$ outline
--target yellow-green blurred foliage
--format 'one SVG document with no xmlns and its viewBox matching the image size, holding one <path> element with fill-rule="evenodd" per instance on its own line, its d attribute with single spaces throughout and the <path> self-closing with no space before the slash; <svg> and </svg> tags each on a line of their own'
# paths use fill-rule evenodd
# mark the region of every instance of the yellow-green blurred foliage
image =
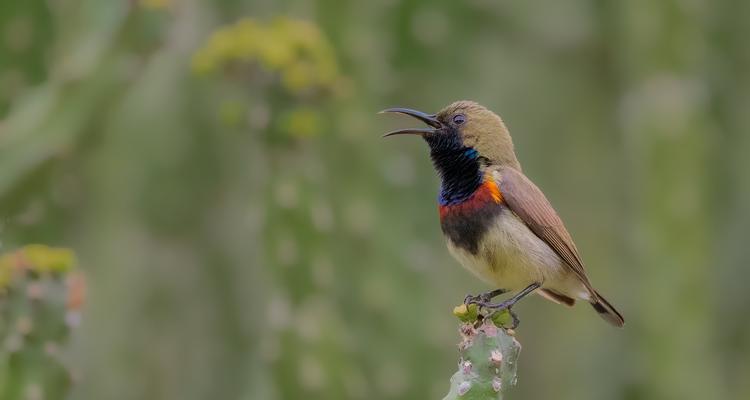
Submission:
<svg viewBox="0 0 750 400">
<path fill-rule="evenodd" d="M 416 121 L 376 114 L 385 107 L 402 106 L 433 112 L 455 99 L 475 99 L 501 114 L 511 130 L 524 171 L 545 191 L 575 238 L 594 284 L 626 315 L 624 330 L 612 330 L 587 307 L 568 309 L 532 297 L 519 304 L 519 385 L 506 395 L 511 399 L 750 399 L 749 259 L 750 83 L 750 3 L 741 0 L 523 1 L 182 0 L 178 1 L 25 0 L 0 2 L 0 249 L 4 253 L 33 242 L 74 249 L 87 278 L 89 302 L 64 361 L 76 372 L 70 399 L 424 399 L 444 396 L 456 364 L 457 322 L 450 309 L 468 293 L 489 289 L 463 270 L 449 256 L 441 238 L 435 202 L 438 184 L 424 144 L 415 138 L 380 139 L 387 130 L 419 125 Z"/>
<path fill-rule="evenodd" d="M 279 133 L 292 137 L 303 138 L 320 134 L 324 128 L 320 117 L 325 98 L 340 96 L 345 92 L 346 80 L 340 73 L 333 48 L 316 25 L 308 21 L 283 17 L 276 17 L 268 21 L 262 21 L 252 18 L 244 18 L 235 23 L 220 28 L 213 32 L 205 44 L 194 53 L 191 63 L 193 71 L 200 76 L 213 76 L 222 75 L 232 84 L 245 84 L 247 89 L 264 93 L 263 97 L 283 99 L 283 108 L 276 123 Z M 244 127 L 248 96 L 222 101 L 219 111 L 219 119 L 231 127 Z M 266 76 L 259 76 L 259 71 Z"/>
<path fill-rule="evenodd" d="M 252 18 L 245 18 L 229 26 L 216 30 L 202 48 L 197 51 L 192 61 L 193 69 L 200 74 L 206 74 L 240 63 L 256 63 L 268 71 L 277 72 L 280 76 L 282 86 L 291 93 L 300 94 L 308 91 L 325 89 L 330 90 L 335 87 L 339 74 L 333 50 L 316 25 L 308 21 L 278 17 L 269 22 L 262 22 Z"/>
<path fill-rule="evenodd" d="M 11 286 L 14 278 L 18 275 L 23 275 L 30 273 L 41 275 L 55 273 L 62 274 L 71 270 L 75 264 L 75 256 L 71 250 L 62 248 L 52 248 L 42 245 L 28 245 L 18 251 L 0 256 L 0 290 L 4 290 Z"/>
</svg>

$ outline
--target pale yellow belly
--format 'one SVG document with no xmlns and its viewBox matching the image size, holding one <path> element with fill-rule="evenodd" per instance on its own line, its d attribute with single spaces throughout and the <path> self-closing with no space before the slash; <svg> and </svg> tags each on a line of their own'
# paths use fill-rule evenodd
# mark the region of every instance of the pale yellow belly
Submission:
<svg viewBox="0 0 750 400">
<path fill-rule="evenodd" d="M 495 288 L 500 288 L 516 292 L 536 282 L 541 284 L 543 288 L 549 288 L 575 298 L 588 298 L 586 289 L 573 273 L 564 264 L 561 258 L 543 241 L 536 236 L 515 214 L 506 210 L 487 231 L 479 245 L 476 254 L 454 245 L 448 240 L 449 251 L 463 266 L 475 275 Z"/>
</svg>

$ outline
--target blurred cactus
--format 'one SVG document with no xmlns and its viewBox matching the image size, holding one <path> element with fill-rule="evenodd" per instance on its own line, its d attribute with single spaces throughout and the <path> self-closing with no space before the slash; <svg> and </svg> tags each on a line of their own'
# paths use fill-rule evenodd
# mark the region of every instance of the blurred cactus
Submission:
<svg viewBox="0 0 750 400">
<path fill-rule="evenodd" d="M 82 276 L 75 271 L 76 260 L 73 252 L 67 249 L 53 248 L 41 245 L 30 245 L 16 251 L 0 256 L 0 399 L 39 399 L 64 398 L 73 380 L 71 372 L 62 359 L 62 349 L 69 338 L 71 331 L 80 321 L 80 310 L 83 304 L 85 287 Z"/>
<path fill-rule="evenodd" d="M 478 313 L 475 305 L 468 307 L 463 305 L 455 308 L 454 313 L 463 323 L 460 328 L 462 340 L 459 345 L 460 357 L 457 371 L 450 379 L 451 384 L 449 392 L 442 400 L 450 400 L 456 399 L 479 400 L 502 399 L 504 391 L 516 383 L 517 360 L 522 346 L 513 336 L 513 331 L 502 327 L 506 323 L 510 321 L 511 317 L 507 311 L 495 314 L 488 318 Z"/>
</svg>

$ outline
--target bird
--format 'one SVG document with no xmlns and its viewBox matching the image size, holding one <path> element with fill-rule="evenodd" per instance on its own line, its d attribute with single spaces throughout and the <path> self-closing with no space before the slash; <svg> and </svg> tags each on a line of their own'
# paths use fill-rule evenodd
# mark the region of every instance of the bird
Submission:
<svg viewBox="0 0 750 400">
<path fill-rule="evenodd" d="M 441 229 L 450 253 L 465 268 L 496 289 L 477 295 L 467 295 L 463 302 L 497 310 L 508 309 L 517 325 L 518 319 L 511 309 L 518 301 L 533 292 L 553 302 L 572 307 L 578 300 L 587 301 L 605 321 L 617 327 L 624 326 L 624 317 L 592 285 L 577 247 L 562 221 L 541 190 L 522 172 L 509 131 L 500 116 L 474 101 L 463 100 L 454 102 L 435 114 L 399 107 L 385 109 L 379 113 L 400 113 L 420 120 L 429 127 L 402 129 L 385 133 L 384 137 L 403 135 L 420 135 L 429 146 L 431 161 L 441 181 L 438 198 L 438 211 Z M 493 298 L 509 292 L 514 293 L 509 299 L 497 304 L 490 303 Z"/>
</svg>

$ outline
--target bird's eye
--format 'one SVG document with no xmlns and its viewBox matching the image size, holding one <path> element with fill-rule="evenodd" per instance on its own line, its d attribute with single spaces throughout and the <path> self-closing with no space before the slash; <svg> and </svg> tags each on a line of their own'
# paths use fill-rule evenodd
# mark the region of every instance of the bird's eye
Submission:
<svg viewBox="0 0 750 400">
<path fill-rule="evenodd" d="M 464 123 L 466 119 L 464 115 L 462 114 L 458 114 L 454 116 L 453 116 L 452 120 L 454 124 L 459 125 L 463 124 Z"/>
</svg>

